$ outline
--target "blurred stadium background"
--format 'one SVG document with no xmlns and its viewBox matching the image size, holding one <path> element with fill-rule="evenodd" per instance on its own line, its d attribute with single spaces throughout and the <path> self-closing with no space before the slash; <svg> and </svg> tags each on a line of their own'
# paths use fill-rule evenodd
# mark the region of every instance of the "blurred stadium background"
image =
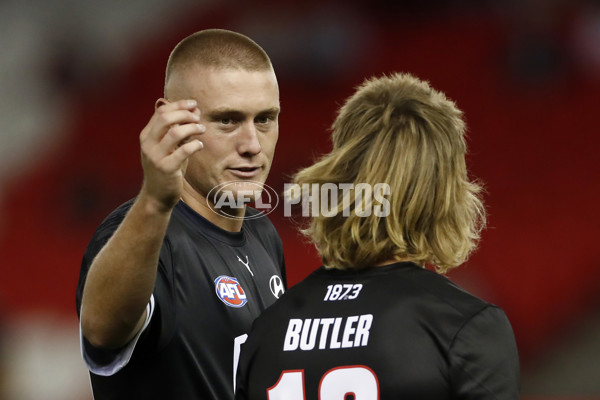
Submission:
<svg viewBox="0 0 600 400">
<path fill-rule="evenodd" d="M 503 307 L 511 320 L 521 353 L 524 399 L 600 399 L 600 267 L 597 254 L 600 235 L 599 113 L 600 109 L 600 2 L 579 0 L 277 1 L 107 0 L 5 0 L 0 3 L 0 241 L 1 268 L 0 289 L 0 399 L 90 400 L 88 376 L 79 355 L 74 293 L 81 255 L 95 227 L 112 208 L 136 194 L 142 180 L 137 136 L 152 112 L 155 99 L 161 96 L 164 65 L 171 48 L 184 36 L 199 29 L 219 27 L 237 30 L 254 38 L 271 54 L 281 86 L 280 141 L 268 183 L 280 191 L 292 172 L 329 149 L 328 128 L 339 105 L 365 77 L 397 71 L 412 72 L 446 93 L 464 110 L 469 128 L 469 165 L 473 175 L 486 182 L 489 223 L 479 250 L 466 265 L 448 276 L 474 293 Z M 280 209 L 271 215 L 284 240 L 290 286 L 320 265 L 313 250 L 302 242 Z"/>
</svg>

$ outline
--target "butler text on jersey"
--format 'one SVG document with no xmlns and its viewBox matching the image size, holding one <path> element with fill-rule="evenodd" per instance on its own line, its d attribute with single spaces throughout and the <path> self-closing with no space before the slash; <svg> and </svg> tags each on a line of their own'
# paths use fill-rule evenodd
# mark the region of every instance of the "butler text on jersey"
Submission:
<svg viewBox="0 0 600 400">
<path fill-rule="evenodd" d="M 283 348 L 284 351 L 323 349 L 334 349 L 358 347 L 362 347 L 368 345 L 369 333 L 373 320 L 373 314 L 371 314 L 344 317 L 295 319 L 290 319 L 285 337 Z"/>
</svg>

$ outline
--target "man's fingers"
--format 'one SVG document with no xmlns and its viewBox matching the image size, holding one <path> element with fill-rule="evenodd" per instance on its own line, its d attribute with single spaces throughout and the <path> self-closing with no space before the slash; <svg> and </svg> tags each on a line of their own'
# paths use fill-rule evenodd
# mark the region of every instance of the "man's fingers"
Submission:
<svg viewBox="0 0 600 400">
<path fill-rule="evenodd" d="M 181 145 L 167 157 L 163 159 L 163 166 L 162 166 L 165 171 L 174 171 L 180 168 L 184 162 L 193 154 L 203 149 L 204 145 L 200 140 L 195 139 Z"/>
<path fill-rule="evenodd" d="M 186 124 L 191 123 L 196 123 L 200 121 L 200 111 L 195 100 L 184 100 L 173 102 L 169 102 L 163 99 L 158 99 L 155 112 L 147 126 L 142 132 L 140 136 L 140 140 L 159 141 L 166 132 L 174 125 Z"/>
<path fill-rule="evenodd" d="M 151 122 L 153 129 L 150 129 L 150 134 L 155 140 L 159 140 L 172 125 L 180 125 L 192 123 L 197 123 L 201 120 L 199 114 L 192 111 L 184 110 L 173 110 L 175 111 L 163 112 L 157 111 Z"/>
<path fill-rule="evenodd" d="M 197 106 L 196 100 L 190 99 L 175 101 L 170 101 L 163 98 L 157 99 L 156 106 L 155 105 L 156 110 L 167 111 L 171 111 L 181 109 L 194 110 Z"/>
<path fill-rule="evenodd" d="M 145 173 L 152 177 L 154 173 L 163 174 L 171 174 L 181 168 L 189 156 L 203 148 L 203 143 L 194 136 L 200 135 L 206 131 L 206 127 L 200 123 L 200 112 L 195 101 L 183 100 L 174 102 L 170 102 L 165 99 L 159 99 L 156 104 L 155 112 L 149 122 L 140 135 L 140 142 Z"/>
<path fill-rule="evenodd" d="M 190 141 L 191 138 L 195 135 L 199 135 L 205 132 L 206 129 L 204 125 L 192 123 L 192 124 L 179 125 L 171 127 L 161 139 L 151 150 L 154 157 L 161 158 L 165 157 L 172 153 L 177 148 Z"/>
</svg>

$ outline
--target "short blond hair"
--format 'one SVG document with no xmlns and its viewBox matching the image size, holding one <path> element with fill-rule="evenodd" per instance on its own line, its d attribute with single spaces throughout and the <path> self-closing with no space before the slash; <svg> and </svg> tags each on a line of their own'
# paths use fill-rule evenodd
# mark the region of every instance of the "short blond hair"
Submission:
<svg viewBox="0 0 600 400">
<path fill-rule="evenodd" d="M 245 35 L 224 29 L 206 29 L 192 34 L 180 41 L 173 49 L 168 59 L 165 74 L 165 96 L 167 91 L 167 85 L 174 72 L 192 65 L 212 67 L 219 69 L 241 69 L 249 71 L 259 71 L 268 70 L 273 68 L 269 57 L 262 47 Z"/>
<path fill-rule="evenodd" d="M 293 179 L 296 184 L 352 183 L 387 184 L 391 190 L 389 197 L 390 211 L 388 216 L 359 217 L 355 213 L 345 216 L 340 212 L 333 216 L 313 216 L 308 227 L 302 230 L 314 243 L 326 267 L 343 269 L 367 267 L 391 260 L 410 260 L 421 265 L 430 264 L 444 272 L 463 263 L 477 246 L 486 219 L 485 210 L 481 199 L 482 185 L 468 179 L 465 158 L 466 151 L 465 126 L 461 111 L 442 93 L 431 88 L 428 83 L 408 74 L 395 74 L 366 80 L 340 109 L 332 127 L 333 150 L 313 165 L 297 173 Z M 342 210 L 342 196 L 338 196 L 338 211 Z"/>
</svg>

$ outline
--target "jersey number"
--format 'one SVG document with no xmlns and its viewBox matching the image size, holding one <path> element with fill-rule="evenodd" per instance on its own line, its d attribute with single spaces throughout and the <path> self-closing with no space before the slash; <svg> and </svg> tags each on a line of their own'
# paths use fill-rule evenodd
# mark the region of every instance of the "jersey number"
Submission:
<svg viewBox="0 0 600 400">
<path fill-rule="evenodd" d="M 319 400 L 344 400 L 351 394 L 355 400 L 379 400 L 379 387 L 377 377 L 371 369 L 365 366 L 346 366 L 332 369 L 326 372 L 321 379 L 319 386 Z M 306 400 L 304 378 L 304 370 L 289 370 L 282 372 L 276 384 L 267 390 L 268 400 Z"/>
</svg>

